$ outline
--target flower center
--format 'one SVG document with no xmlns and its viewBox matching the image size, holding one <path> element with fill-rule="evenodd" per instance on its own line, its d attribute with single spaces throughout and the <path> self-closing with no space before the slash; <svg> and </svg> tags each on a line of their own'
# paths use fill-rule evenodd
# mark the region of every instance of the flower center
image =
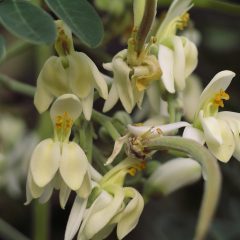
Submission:
<svg viewBox="0 0 240 240">
<path fill-rule="evenodd" d="M 230 98 L 228 94 L 223 90 L 222 89 L 218 92 L 220 93 L 218 93 L 214 96 L 213 103 L 216 107 L 224 107 L 224 103 L 223 100 L 229 100 Z"/>
<path fill-rule="evenodd" d="M 69 116 L 68 112 L 65 112 L 61 115 L 56 116 L 55 122 L 55 126 L 57 137 L 59 141 L 63 141 L 69 136 L 71 129 L 71 128 L 73 124 L 73 119 Z"/>
<path fill-rule="evenodd" d="M 190 17 L 189 13 L 184 13 L 186 14 L 183 14 L 180 18 L 177 23 L 177 29 L 182 30 L 187 27 Z"/>
<path fill-rule="evenodd" d="M 132 176 L 135 176 L 138 170 L 139 171 L 144 170 L 146 167 L 146 161 L 144 160 L 139 163 L 128 169 L 128 173 Z"/>
</svg>

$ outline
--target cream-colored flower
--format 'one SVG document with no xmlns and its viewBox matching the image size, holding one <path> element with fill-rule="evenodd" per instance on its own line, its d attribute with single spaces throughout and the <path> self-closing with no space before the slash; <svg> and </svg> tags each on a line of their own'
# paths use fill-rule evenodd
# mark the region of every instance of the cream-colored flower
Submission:
<svg viewBox="0 0 240 240">
<path fill-rule="evenodd" d="M 136 227 L 144 206 L 144 202 L 140 193 L 131 187 L 122 187 L 126 174 L 132 172 L 131 168 L 138 164 L 138 161 L 127 159 L 116 166 L 105 175 L 95 187 L 89 197 L 87 206 L 86 200 L 84 201 L 77 197 L 71 211 L 65 233 L 65 240 L 71 240 L 80 227 L 77 240 L 100 239 L 104 239 L 112 232 L 115 227 L 117 227 L 117 235 L 118 239 L 122 239 L 131 231 Z"/>
<path fill-rule="evenodd" d="M 197 181 L 201 178 L 201 167 L 199 163 L 192 159 L 188 158 L 177 158 L 169 161 L 165 163 L 160 165 L 152 174 L 146 182 L 144 186 L 144 194 L 148 196 L 152 194 L 161 193 L 159 194 L 167 195 L 183 187 L 193 183 Z"/>
<path fill-rule="evenodd" d="M 55 46 L 60 56 L 59 57 L 53 56 L 46 61 L 41 71 L 37 80 L 37 89 L 34 98 L 34 103 L 38 111 L 41 113 L 47 110 L 54 98 L 67 93 L 72 93 L 78 96 L 81 102 L 84 115 L 88 121 L 91 117 L 92 109 L 93 105 L 94 89 L 98 91 L 100 96 L 106 99 L 108 95 L 107 85 L 102 74 L 100 72 L 92 60 L 84 53 L 74 51 L 71 33 L 69 28 L 60 21 L 57 21 L 58 30 L 59 34 Z"/>
<path fill-rule="evenodd" d="M 54 188 L 60 189 L 60 202 L 63 209 L 71 190 L 76 191 L 81 197 L 87 197 L 91 189 L 88 161 L 86 155 L 79 145 L 74 142 L 69 142 L 69 138 L 73 122 L 81 115 L 81 104 L 79 98 L 72 94 L 66 94 L 59 97 L 53 104 L 50 111 L 51 118 L 54 126 L 54 139 L 46 139 L 39 143 L 33 152 L 31 159 L 27 183 L 27 202 L 31 201 L 32 198 L 40 198 L 40 200 L 44 202 L 48 200 Z"/>
<path fill-rule="evenodd" d="M 130 114 L 137 103 L 140 108 L 141 106 L 145 91 L 150 85 L 152 81 L 160 79 L 161 72 L 157 60 L 155 56 L 151 55 L 146 56 L 142 62 L 137 66 L 130 66 L 127 62 L 128 50 L 125 49 L 116 54 L 111 62 L 103 65 L 106 69 L 113 72 L 113 80 L 110 92 L 103 109 L 104 112 L 108 111 L 118 102 L 119 98 L 125 110 Z"/>
<path fill-rule="evenodd" d="M 206 142 L 209 149 L 220 161 L 224 162 L 228 162 L 233 154 L 240 161 L 239 152 L 239 144 L 240 122 L 239 113 L 229 112 L 219 112 L 219 107 L 224 107 L 224 100 L 228 100 L 230 97 L 225 91 L 230 84 L 232 79 L 236 74 L 231 71 L 226 70 L 218 73 L 214 77 L 207 86 L 201 94 L 198 107 L 196 111 L 194 120 L 193 127 L 188 127 L 185 131 L 183 135 L 186 137 L 194 139 L 202 143 Z"/>
</svg>

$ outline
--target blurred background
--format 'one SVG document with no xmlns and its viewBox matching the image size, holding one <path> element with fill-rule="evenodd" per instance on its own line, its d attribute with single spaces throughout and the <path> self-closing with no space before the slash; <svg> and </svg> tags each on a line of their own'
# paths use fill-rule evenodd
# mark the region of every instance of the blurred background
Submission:
<svg viewBox="0 0 240 240">
<path fill-rule="evenodd" d="M 25 197 L 25 185 L 28 162 L 34 147 L 43 136 L 51 137 L 51 125 L 46 121 L 47 115 L 40 118 L 33 105 L 32 98 L 6 89 L 0 82 L 0 217 L 31 239 L 33 231 L 33 220 L 32 216 L 36 208 L 37 202 L 24 207 Z M 230 94 L 230 101 L 226 102 L 226 108 L 233 111 L 240 112 L 240 65 L 239 61 L 240 51 L 240 15 L 219 10 L 193 7 L 190 12 L 191 20 L 191 25 L 187 34 L 191 34 L 199 40 L 199 63 L 195 73 L 200 77 L 203 87 L 207 84 L 217 72 L 228 69 L 233 71 L 237 74 L 228 90 Z M 159 239 L 164 240 L 184 240 L 191 239 L 196 223 L 203 191 L 203 180 L 195 184 L 180 190 L 166 197 L 158 197 L 153 199 L 145 206 L 144 211 L 137 227 L 126 239 L 151 240 Z M 101 70 L 106 73 L 102 67 L 102 63 L 110 61 L 114 54 L 126 47 L 126 42 L 131 32 L 132 26 L 132 0 L 96 0 L 92 2 L 103 20 L 105 31 L 105 37 L 102 44 L 96 49 L 87 48 L 76 39 L 76 49 L 87 53 L 96 63 Z M 222 192 L 218 209 L 208 236 L 208 240 L 240 240 L 240 164 L 237 160 L 233 159 L 227 164 L 220 163 L 223 179 Z M 0 63 L 0 73 L 34 86 L 41 67 L 45 59 L 38 59 L 37 55 L 38 51 L 45 51 L 46 47 L 38 47 L 20 42 L 23 46 L 16 56 L 11 56 Z M 50 203 L 49 226 L 50 240 L 63 239 L 66 223 L 74 196 L 72 196 L 65 210 L 60 209 L 58 201 L 58 194 L 56 191 Z M 0 33 L 5 36 L 7 48 L 10 48 L 19 41 L 0 26 Z M 167 3 L 159 1 L 159 13 L 167 10 Z M 101 109 L 102 101 L 94 107 Z M 116 239 L 114 234 L 108 239 Z M 0 240 L 7 240 L 6 238 L 0 236 Z M 42 6 L 48 11 L 47 6 Z M 119 105 L 114 109 L 122 107 Z M 43 207 L 42 211 L 47 210 Z"/>
</svg>

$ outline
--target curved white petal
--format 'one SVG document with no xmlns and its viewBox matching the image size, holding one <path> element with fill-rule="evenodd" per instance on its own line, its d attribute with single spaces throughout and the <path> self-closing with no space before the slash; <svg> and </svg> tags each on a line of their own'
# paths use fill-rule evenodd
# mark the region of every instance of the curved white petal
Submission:
<svg viewBox="0 0 240 240">
<path fill-rule="evenodd" d="M 192 1 L 193 0 L 174 0 L 170 6 L 168 11 L 163 21 L 160 26 L 159 30 L 158 30 L 156 35 L 158 39 L 161 38 L 161 37 L 168 26 L 173 20 L 179 17 L 180 17 L 192 7 L 192 5 L 190 5 Z"/>
<path fill-rule="evenodd" d="M 183 127 L 189 126 L 190 124 L 186 122 L 182 121 L 183 122 L 178 122 L 164 125 L 154 126 L 155 127 L 147 126 L 140 126 L 128 125 L 128 131 L 134 135 L 137 136 L 139 136 L 147 132 L 148 131 L 152 131 L 150 132 L 154 135 L 160 134 L 164 134 L 165 135 L 170 133 L 173 131 Z"/>
<path fill-rule="evenodd" d="M 201 167 L 199 163 L 194 160 L 190 158 L 177 158 L 169 161 L 159 166 L 153 173 L 147 181 L 145 187 L 144 191 L 148 194 L 154 193 L 155 192 L 159 192 L 165 195 L 167 195 L 177 190 L 178 189 L 193 183 L 197 181 L 201 178 Z"/>
<path fill-rule="evenodd" d="M 125 142 L 126 144 L 128 136 L 129 135 L 125 135 L 125 136 L 118 138 L 115 142 L 113 151 L 111 155 L 107 160 L 105 164 L 106 165 L 111 164 L 116 157 L 118 155 L 122 148 Z"/>
<path fill-rule="evenodd" d="M 131 69 L 127 64 L 122 57 L 126 51 L 124 50 L 121 52 L 113 58 L 114 81 L 116 82 L 116 86 L 118 93 L 118 95 L 125 109 L 130 114 L 135 104 L 134 101 L 133 90 L 131 85 L 130 76 Z"/>
<path fill-rule="evenodd" d="M 117 89 L 115 81 L 114 83 L 113 81 L 110 92 L 109 93 L 108 97 L 104 104 L 103 111 L 104 112 L 106 112 L 112 109 L 113 107 L 117 102 L 119 98 L 118 92 Z"/>
<path fill-rule="evenodd" d="M 86 98 L 94 88 L 94 77 L 92 73 L 92 67 L 89 63 L 89 57 L 85 54 L 81 52 L 75 52 L 70 55 L 66 56 L 69 62 L 68 73 L 68 77 L 70 85 L 71 91 L 79 97 L 82 98 Z"/>
<path fill-rule="evenodd" d="M 123 211 L 120 216 L 120 219 L 117 226 L 117 233 L 118 239 L 122 239 L 130 232 L 135 228 L 139 220 L 139 218 L 143 210 L 144 205 L 144 201 L 143 198 L 140 193 L 133 188 L 129 187 L 126 187 L 125 189 L 124 187 L 125 197 L 129 197 L 132 198 L 128 203 L 124 210 Z"/>
<path fill-rule="evenodd" d="M 120 188 L 116 187 L 114 195 L 112 200 L 106 207 L 101 210 L 97 212 L 93 212 L 91 216 L 89 218 L 85 227 L 85 232 L 89 239 L 90 239 L 97 233 L 106 226 L 113 217 L 118 211 L 121 206 L 122 203 L 124 198 L 124 194 L 122 188 Z M 94 225 L 94 229 L 93 227 Z"/>
<path fill-rule="evenodd" d="M 54 143 L 52 139 L 46 139 L 39 143 L 35 149 L 32 155 L 30 162 L 30 166 L 31 172 L 33 179 L 37 186 L 42 187 L 46 186 L 53 178 L 57 171 L 59 167 L 59 161 L 61 157 L 60 154 L 60 146 L 58 143 Z"/>
<path fill-rule="evenodd" d="M 71 189 L 67 186 L 63 180 L 62 180 L 60 185 L 59 198 L 60 205 L 62 209 L 65 209 L 65 206 L 67 202 L 70 195 Z"/>
<path fill-rule="evenodd" d="M 45 88 L 43 82 L 39 80 L 38 84 L 34 97 L 34 104 L 37 109 L 39 113 L 42 113 L 47 110 L 54 98 L 54 96 Z"/>
<path fill-rule="evenodd" d="M 183 45 L 184 43 L 185 60 L 185 78 L 187 78 L 193 72 L 197 65 L 198 61 L 198 51 L 196 45 L 191 41 L 184 37 L 182 37 Z"/>
<path fill-rule="evenodd" d="M 174 49 L 173 53 L 174 57 L 174 62 L 173 67 L 175 84 L 177 89 L 181 91 L 185 88 L 186 83 L 184 82 L 186 81 L 185 76 L 185 54 L 183 44 L 181 37 L 177 36 L 174 36 L 173 41 L 173 45 Z"/>
<path fill-rule="evenodd" d="M 82 198 L 87 198 L 91 192 L 92 190 L 91 177 L 89 172 L 87 171 L 85 175 L 81 186 L 77 191 L 77 195 Z"/>
<path fill-rule="evenodd" d="M 83 219 L 83 218 L 87 203 L 87 200 L 82 199 L 78 197 L 76 197 L 71 210 L 68 220 L 66 228 L 64 240 L 72 240 L 77 232 Z"/>
<path fill-rule="evenodd" d="M 73 190 L 78 190 L 81 186 L 85 175 L 87 170 L 88 161 L 86 156 L 82 149 L 81 150 L 80 146 L 73 142 L 69 142 L 71 143 L 63 143 L 61 159 L 60 160 L 60 168 L 59 166 L 60 173 L 63 179 L 68 186 Z"/>
<path fill-rule="evenodd" d="M 92 90 L 89 95 L 90 96 L 85 97 L 87 98 L 82 99 L 82 103 L 83 113 L 87 121 L 88 119 L 88 122 L 91 118 L 93 106 L 94 92 L 94 90 Z"/>
<path fill-rule="evenodd" d="M 163 45 L 159 45 L 158 58 L 159 63 L 162 73 L 162 77 L 161 77 L 163 84 L 167 91 L 171 93 L 175 93 L 174 80 L 173 68 L 174 64 L 174 60 L 173 51 L 167 47 Z"/>
<path fill-rule="evenodd" d="M 234 153 L 235 145 L 234 136 L 230 128 L 224 121 L 219 119 L 215 120 L 207 118 L 206 120 L 206 117 L 202 123 L 203 127 L 207 145 L 210 150 L 216 157 L 218 159 L 223 162 L 228 162 L 233 154 Z"/>
<path fill-rule="evenodd" d="M 50 110 L 50 115 L 53 122 L 55 122 L 57 116 L 62 116 L 66 111 L 74 122 L 80 115 L 82 111 L 82 108 L 81 103 L 77 96 L 73 94 L 64 94 L 57 98 L 53 104 Z"/>
<path fill-rule="evenodd" d="M 230 84 L 232 80 L 232 79 L 235 75 L 235 73 L 231 71 L 227 70 L 225 70 L 216 74 L 214 77 L 206 87 L 202 93 L 200 97 L 199 103 L 199 107 L 197 111 L 195 112 L 198 112 L 201 108 L 203 104 L 213 98 L 215 94 L 219 92 L 221 90 L 225 91 Z"/>
<path fill-rule="evenodd" d="M 54 183 L 53 185 L 54 178 L 44 189 L 44 191 L 40 197 L 39 200 L 40 203 L 43 204 L 47 202 L 50 198 L 52 194 L 54 187 Z"/>
<path fill-rule="evenodd" d="M 200 130 L 191 126 L 188 126 L 184 129 L 183 136 L 185 138 L 191 139 L 196 141 L 202 145 L 205 143 L 205 138 L 204 133 Z"/>
</svg>

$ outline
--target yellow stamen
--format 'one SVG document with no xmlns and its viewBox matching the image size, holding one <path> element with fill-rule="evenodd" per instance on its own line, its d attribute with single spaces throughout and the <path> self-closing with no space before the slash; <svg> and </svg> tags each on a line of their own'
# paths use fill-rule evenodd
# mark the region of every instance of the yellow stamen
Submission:
<svg viewBox="0 0 240 240">
<path fill-rule="evenodd" d="M 64 132 L 68 132 L 71 128 L 73 123 L 73 120 L 72 120 L 67 112 L 64 112 L 63 115 L 59 115 L 57 116 L 55 121 L 55 125 L 58 130 L 60 129 L 64 131 Z"/>
<path fill-rule="evenodd" d="M 140 171 L 145 169 L 146 167 L 146 161 L 141 161 L 140 163 L 136 164 L 132 167 L 128 169 L 128 173 L 132 176 L 135 176 L 137 171 Z"/>
<path fill-rule="evenodd" d="M 223 90 L 221 88 L 220 92 L 215 95 L 213 100 L 213 104 L 218 107 L 224 107 L 224 103 L 223 100 L 229 100 L 230 98 L 228 94 Z"/>
<path fill-rule="evenodd" d="M 190 17 L 189 13 L 186 13 L 182 15 L 177 23 L 177 29 L 182 30 L 187 27 Z"/>
</svg>

